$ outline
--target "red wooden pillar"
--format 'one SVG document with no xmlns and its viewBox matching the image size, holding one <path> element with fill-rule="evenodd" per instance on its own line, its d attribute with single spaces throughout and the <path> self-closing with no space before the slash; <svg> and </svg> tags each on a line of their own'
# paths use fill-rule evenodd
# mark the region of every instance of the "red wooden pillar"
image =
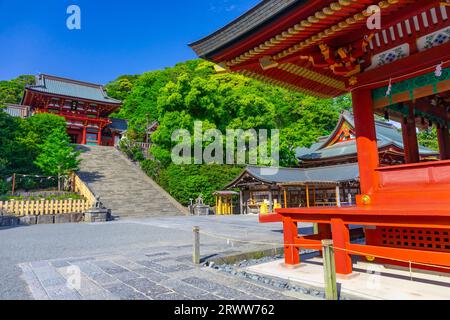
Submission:
<svg viewBox="0 0 450 320">
<path fill-rule="evenodd" d="M 298 265 L 300 262 L 300 258 L 299 249 L 294 245 L 296 240 L 298 236 L 298 227 L 297 223 L 292 220 L 292 218 L 287 217 L 283 217 L 284 232 L 285 254 L 285 261 L 286 265 Z"/>
<path fill-rule="evenodd" d="M 332 234 L 331 225 L 329 224 L 318 224 L 318 234 L 322 240 L 327 240 L 332 238 Z"/>
<path fill-rule="evenodd" d="M 449 130 L 447 126 L 444 126 L 437 129 L 437 133 L 439 145 L 440 157 L 441 160 L 449 160 L 450 158 L 450 137 Z"/>
<path fill-rule="evenodd" d="M 402 131 L 404 147 L 405 157 L 405 163 L 418 163 L 420 160 L 419 149 L 418 145 L 417 132 L 415 121 L 414 110 L 414 106 L 410 104 L 409 109 L 409 115 L 403 119 L 402 124 Z"/>
<path fill-rule="evenodd" d="M 353 107 L 355 124 L 358 154 L 358 159 L 360 176 L 361 192 L 364 194 L 372 193 L 378 186 L 378 179 L 375 170 L 379 165 L 379 159 L 374 116 L 372 95 L 370 89 L 358 89 L 352 92 Z"/>
<path fill-rule="evenodd" d="M 318 235 L 321 240 L 331 240 L 332 238 L 332 232 L 331 225 L 329 224 L 318 224 Z M 320 251 L 321 257 L 323 254 L 323 250 Z"/>
<path fill-rule="evenodd" d="M 82 133 L 82 140 L 81 144 L 84 145 L 86 144 L 86 140 L 87 130 L 86 126 L 83 126 Z"/>
<path fill-rule="evenodd" d="M 101 127 L 99 127 L 98 136 L 98 145 L 101 146 L 102 144 L 102 131 Z"/>
<path fill-rule="evenodd" d="M 353 273 L 352 266 L 352 262 L 351 255 L 347 252 L 342 249 L 346 249 L 348 243 L 350 243 L 350 232 L 348 226 L 344 224 L 341 219 L 331 219 L 332 231 L 332 236 L 333 244 L 335 248 L 335 255 L 336 273 L 345 275 Z"/>
</svg>

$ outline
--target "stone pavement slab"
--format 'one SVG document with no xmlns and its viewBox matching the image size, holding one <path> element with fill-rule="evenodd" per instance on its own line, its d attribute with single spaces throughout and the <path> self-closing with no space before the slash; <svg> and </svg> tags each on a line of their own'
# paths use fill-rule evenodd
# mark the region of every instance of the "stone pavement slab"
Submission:
<svg viewBox="0 0 450 320">
<path fill-rule="evenodd" d="M 119 299 L 128 300 L 182 300 L 186 299 L 199 300 L 214 300 L 219 299 L 236 300 L 290 299 L 283 290 L 264 288 L 246 280 L 238 279 L 207 267 L 194 266 L 189 262 L 181 262 L 177 261 L 178 256 L 164 255 L 169 267 L 148 260 L 162 256 L 157 253 L 153 254 L 139 253 L 121 256 L 114 255 L 110 261 L 103 256 L 86 259 L 72 259 L 64 261 L 42 261 L 21 264 L 25 280 L 34 299 L 71 300 Z M 73 285 L 74 271 L 77 267 L 79 271 L 79 287 Z M 125 266 L 132 266 L 132 271 Z"/>
<path fill-rule="evenodd" d="M 261 225 L 255 216 L 203 216 L 201 217 L 174 217 L 154 218 L 94 224 L 42 225 L 4 229 L 0 229 L 0 290 L 0 299 L 129 299 L 178 299 L 182 296 L 188 299 L 233 299 L 237 296 L 260 297 L 254 284 L 209 268 L 200 268 L 192 265 L 192 226 L 200 226 L 201 230 L 234 239 L 263 241 L 282 244 L 282 224 Z M 243 242 L 229 241 L 201 235 L 201 257 L 207 257 L 266 249 L 266 246 Z M 81 274 L 81 288 L 66 290 L 63 281 L 70 277 L 66 268 L 79 267 Z M 138 290 L 132 281 L 143 278 L 164 288 L 153 286 L 155 292 L 146 294 Z M 215 287 L 209 291 L 182 281 L 193 277 L 214 283 Z M 281 299 L 288 297 L 282 290 L 267 288 L 262 298 Z M 305 225 L 301 228 L 311 229 L 309 225 Z M 119 295 L 120 288 L 126 291 Z M 220 286 L 230 287 L 228 291 Z"/>
</svg>

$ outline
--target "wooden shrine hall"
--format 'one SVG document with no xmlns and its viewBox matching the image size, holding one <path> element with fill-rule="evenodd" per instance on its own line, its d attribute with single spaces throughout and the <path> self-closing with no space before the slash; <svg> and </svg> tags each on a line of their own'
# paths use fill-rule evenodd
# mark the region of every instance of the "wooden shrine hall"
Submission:
<svg viewBox="0 0 450 320">
<path fill-rule="evenodd" d="M 388 0 L 384 1 L 364 0 L 265 0 L 234 21 L 191 46 L 199 56 L 217 64 L 217 71 L 238 73 L 310 95 L 326 99 L 350 93 L 352 98 L 361 191 L 354 206 L 340 207 L 283 208 L 275 210 L 283 219 L 286 265 L 300 264 L 299 248 L 322 250 L 321 240 L 332 238 L 335 251 L 336 271 L 340 274 L 350 274 L 353 270 L 352 257 L 450 272 L 450 136 L 449 132 L 450 108 L 450 10 L 449 1 L 423 0 Z M 404 141 L 406 164 L 382 166 L 378 150 L 375 123 L 375 115 L 401 122 Z M 435 127 L 438 133 L 439 143 L 439 161 L 421 161 L 417 137 L 417 127 Z M 349 229 L 353 225 L 365 226 L 366 244 L 351 243 Z M 298 236 L 298 222 L 318 223 L 318 233 L 307 237 Z M 380 19 L 379 29 L 374 22 L 378 10 Z"/>
<path fill-rule="evenodd" d="M 236 212 L 240 209 L 240 214 L 252 214 L 257 213 L 268 214 L 278 207 L 342 206 L 353 204 L 356 195 L 360 193 L 359 174 L 355 128 L 353 115 L 347 111 L 343 111 L 334 130 L 330 135 L 322 137 L 308 148 L 298 148 L 295 153 L 299 161 L 298 168 L 279 168 L 275 174 L 263 174 L 269 168 L 249 166 L 234 180 L 227 185 L 228 189 L 240 189 L 240 205 Z M 380 163 L 380 166 L 385 166 L 405 164 L 405 151 L 402 134 L 397 127 L 390 123 L 376 120 L 375 125 Z M 419 145 L 419 154 L 421 161 L 437 161 L 440 153 Z"/>
<path fill-rule="evenodd" d="M 330 135 L 318 138 L 318 141 L 308 148 L 297 148 L 296 153 L 301 168 L 310 168 L 358 162 L 355 124 L 353 114 L 347 111 L 343 111 L 334 130 Z M 406 164 L 404 138 L 401 133 L 395 125 L 386 121 L 375 120 L 375 126 L 377 141 L 380 166 L 385 166 L 401 164 Z M 418 149 L 420 161 L 434 161 L 439 159 L 439 152 L 419 145 Z"/>
<path fill-rule="evenodd" d="M 44 113 L 49 113 L 61 116 L 65 118 L 67 123 L 67 129 L 73 143 L 79 144 L 113 146 L 117 144 L 127 128 L 127 124 L 125 120 L 119 119 L 110 119 L 109 115 L 118 110 L 123 105 L 121 101 L 108 97 L 103 86 L 54 76 L 41 74 L 36 77 L 35 84 L 26 86 L 21 104 L 31 110 L 31 114 Z"/>
</svg>

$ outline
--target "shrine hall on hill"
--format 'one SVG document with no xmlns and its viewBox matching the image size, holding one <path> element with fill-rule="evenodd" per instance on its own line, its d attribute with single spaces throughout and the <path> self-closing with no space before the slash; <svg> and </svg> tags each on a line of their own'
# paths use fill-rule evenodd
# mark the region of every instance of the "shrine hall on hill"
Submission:
<svg viewBox="0 0 450 320">
<path fill-rule="evenodd" d="M 7 105 L 7 110 L 12 115 L 26 117 L 34 114 L 45 113 L 49 113 L 61 116 L 65 118 L 67 123 L 67 130 L 72 142 L 78 144 L 112 146 L 116 145 L 127 129 L 127 121 L 122 119 L 116 119 L 108 117 L 122 106 L 122 102 L 108 96 L 102 85 L 95 84 L 48 75 L 42 74 L 36 77 L 35 84 L 26 86 L 22 100 L 21 105 Z"/>
</svg>

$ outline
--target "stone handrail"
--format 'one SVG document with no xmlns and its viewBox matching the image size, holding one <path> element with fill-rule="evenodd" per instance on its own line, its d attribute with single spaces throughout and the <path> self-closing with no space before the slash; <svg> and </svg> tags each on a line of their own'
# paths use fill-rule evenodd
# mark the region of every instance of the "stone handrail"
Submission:
<svg viewBox="0 0 450 320">
<path fill-rule="evenodd" d="M 89 207 L 90 208 L 95 207 L 94 206 L 97 201 L 94 194 L 93 193 L 90 189 L 81 179 L 76 173 L 73 173 L 73 191 L 80 194 L 82 196 L 87 200 Z"/>
</svg>

